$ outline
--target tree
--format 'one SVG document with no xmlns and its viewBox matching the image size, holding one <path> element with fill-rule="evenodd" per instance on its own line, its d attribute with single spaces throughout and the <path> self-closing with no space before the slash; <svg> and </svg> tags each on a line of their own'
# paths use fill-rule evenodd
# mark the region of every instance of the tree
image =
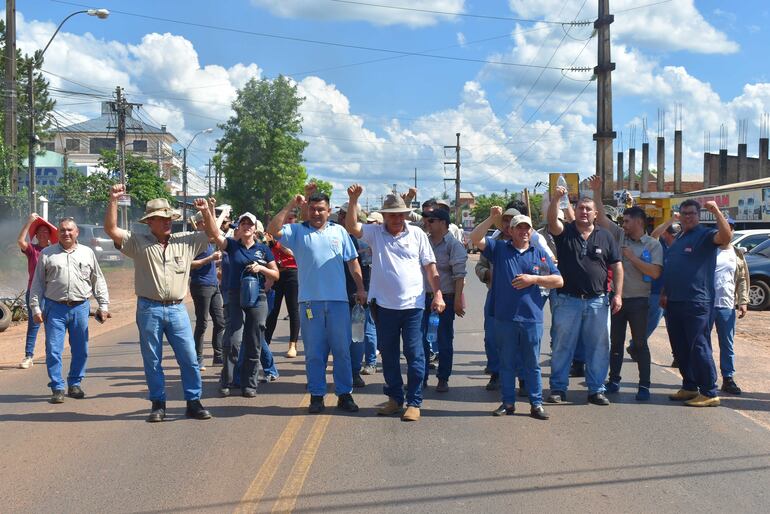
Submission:
<svg viewBox="0 0 770 514">
<path fill-rule="evenodd" d="M 479 195 L 475 200 L 475 205 L 472 212 L 477 224 L 489 217 L 490 211 L 492 206 L 497 206 L 504 207 L 509 200 L 503 195 L 497 193 L 493 193 L 490 195 Z"/>
<path fill-rule="evenodd" d="M 333 186 L 330 182 L 319 179 L 313 177 L 307 181 L 317 184 L 317 190 L 319 193 L 323 193 L 327 195 L 331 198 L 333 190 Z M 297 191 L 297 193 L 302 193 L 302 191 Z"/>
<path fill-rule="evenodd" d="M 100 173 L 96 173 L 89 176 L 84 175 L 75 169 L 68 169 L 63 172 L 56 186 L 49 188 L 47 193 L 54 219 L 66 216 L 73 216 L 81 222 L 95 222 L 103 219 L 110 188 L 116 181 L 110 176 Z"/>
<path fill-rule="evenodd" d="M 17 71 L 17 79 L 16 83 L 17 97 L 17 143 L 15 155 L 11 148 L 3 148 L 3 158 L 0 162 L 0 194 L 8 194 L 10 186 L 10 165 L 13 159 L 19 164 L 23 158 L 27 156 L 29 145 L 29 116 L 27 86 L 27 72 L 30 62 L 34 63 L 33 84 L 35 95 L 34 107 L 36 124 L 35 133 L 42 141 L 48 137 L 48 131 L 52 123 L 52 119 L 49 113 L 55 108 L 55 101 L 49 96 L 48 87 L 49 83 L 44 77 L 41 70 L 43 61 L 38 50 L 35 54 L 34 61 L 29 57 L 23 57 L 18 48 L 16 53 Z M 5 89 L 5 22 L 0 19 L 0 83 Z M 0 113 L 0 126 L 4 127 L 6 113 L 4 109 Z"/>
<path fill-rule="evenodd" d="M 164 180 L 159 175 L 157 164 L 127 152 L 125 158 L 127 191 L 136 206 L 143 208 L 147 201 L 157 198 L 164 198 L 172 202 L 173 198 L 166 187 Z M 101 153 L 99 164 L 113 172 L 113 176 L 119 177 L 119 161 L 117 152 L 113 150 L 106 150 Z"/>
<path fill-rule="evenodd" d="M 302 119 L 298 108 L 305 99 L 298 96 L 297 87 L 287 78 L 280 76 L 273 80 L 261 80 L 251 79 L 238 93 L 232 107 L 235 113 L 226 123 L 219 126 L 225 131 L 218 148 L 224 156 L 223 173 L 227 181 L 222 191 L 222 198 L 232 204 L 236 212 L 253 211 L 260 219 L 271 215 L 277 206 L 283 206 L 294 193 L 302 191 L 307 175 L 303 164 L 303 152 L 308 143 L 299 139 Z"/>
</svg>

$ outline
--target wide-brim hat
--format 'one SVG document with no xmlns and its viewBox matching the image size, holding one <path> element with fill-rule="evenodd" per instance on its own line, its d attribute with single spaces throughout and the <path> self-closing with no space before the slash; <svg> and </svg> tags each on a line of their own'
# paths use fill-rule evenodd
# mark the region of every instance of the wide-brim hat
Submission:
<svg viewBox="0 0 770 514">
<path fill-rule="evenodd" d="M 167 218 L 172 220 L 177 220 L 181 218 L 181 214 L 171 208 L 167 199 L 163 198 L 159 198 L 148 201 L 146 205 L 145 214 L 138 222 L 145 223 L 150 217 L 158 217 Z"/>
<path fill-rule="evenodd" d="M 412 212 L 413 208 L 407 207 L 403 199 L 398 195 L 392 194 L 388 194 L 385 198 L 383 202 L 382 207 L 378 212 L 382 214 L 389 213 L 407 213 Z"/>
<path fill-rule="evenodd" d="M 36 233 L 38 229 L 42 226 L 48 227 L 50 232 L 49 241 L 53 244 L 58 243 L 58 231 L 57 227 L 52 224 L 42 217 L 38 217 L 38 218 L 34 220 L 30 226 L 28 233 L 30 241 L 36 237 Z"/>
</svg>

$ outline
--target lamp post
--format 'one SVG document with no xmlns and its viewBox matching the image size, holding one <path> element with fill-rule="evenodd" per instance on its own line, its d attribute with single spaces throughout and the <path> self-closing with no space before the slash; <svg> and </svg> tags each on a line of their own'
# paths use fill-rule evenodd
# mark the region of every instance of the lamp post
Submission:
<svg viewBox="0 0 770 514">
<path fill-rule="evenodd" d="M 35 159 L 35 146 L 37 141 L 37 137 L 35 133 L 35 119 L 36 121 L 34 102 L 34 69 L 36 62 L 42 61 L 43 56 L 47 50 L 65 22 L 74 16 L 80 14 L 86 14 L 102 19 L 106 19 L 110 14 L 107 9 L 88 9 L 74 12 L 63 19 L 41 52 L 37 55 L 33 54 L 29 59 L 27 69 L 27 88 L 29 119 L 29 138 L 28 161 L 29 199 L 30 212 L 34 212 L 37 210 Z"/>
<path fill-rule="evenodd" d="M 182 215 L 183 227 L 183 231 L 187 231 L 187 218 L 186 214 L 187 210 L 187 192 L 188 182 L 187 178 L 188 174 L 187 163 L 187 151 L 199 134 L 207 134 L 213 132 L 213 128 L 206 128 L 194 134 L 192 138 L 189 142 L 183 149 L 182 189 L 183 197 Z"/>
</svg>

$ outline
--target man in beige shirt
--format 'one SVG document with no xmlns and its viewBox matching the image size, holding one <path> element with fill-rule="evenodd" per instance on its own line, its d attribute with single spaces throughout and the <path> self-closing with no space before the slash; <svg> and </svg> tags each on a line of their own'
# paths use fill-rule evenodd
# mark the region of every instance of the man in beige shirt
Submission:
<svg viewBox="0 0 770 514">
<path fill-rule="evenodd" d="M 64 381 L 62 377 L 62 355 L 65 332 L 68 332 L 72 358 L 67 379 L 67 393 L 71 398 L 80 399 L 86 397 L 80 385 L 85 375 L 88 350 L 88 321 L 90 310 L 89 297 L 93 294 L 100 305 L 95 317 L 102 323 L 109 317 L 108 310 L 109 301 L 106 283 L 93 251 L 77 242 L 79 231 L 73 218 L 62 218 L 58 228 L 59 243 L 48 246 L 41 252 L 30 287 L 30 306 L 35 323 L 44 323 L 46 343 L 46 364 L 50 380 L 49 385 L 52 391 L 51 403 L 58 404 L 64 401 Z"/>
<path fill-rule="evenodd" d="M 165 380 L 162 364 L 162 341 L 164 334 L 174 352 L 180 370 L 185 399 L 187 403 L 186 416 L 197 419 L 209 419 L 212 415 L 201 405 L 202 383 L 190 320 L 183 301 L 187 293 L 191 261 L 208 246 L 208 237 L 205 232 L 193 232 L 171 233 L 172 221 L 181 217 L 171 207 L 166 199 L 155 199 L 147 202 L 145 214 L 139 221 L 149 226 L 150 234 L 132 233 L 117 227 L 117 199 L 125 193 L 124 185 L 113 185 L 103 227 L 122 253 L 134 260 L 135 274 L 135 291 L 138 298 L 136 316 L 146 380 L 149 388 L 152 407 L 147 422 L 160 422 L 165 418 L 166 408 Z"/>
</svg>

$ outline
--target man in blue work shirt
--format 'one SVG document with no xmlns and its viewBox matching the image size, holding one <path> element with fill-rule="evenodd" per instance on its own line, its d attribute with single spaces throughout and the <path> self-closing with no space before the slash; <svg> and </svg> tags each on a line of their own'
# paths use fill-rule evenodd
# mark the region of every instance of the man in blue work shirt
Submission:
<svg viewBox="0 0 770 514">
<path fill-rule="evenodd" d="M 704 207 L 716 220 L 717 229 L 705 227 L 699 223 L 701 205 L 691 198 L 681 203 L 679 210 L 682 231 L 668 251 L 663 273 L 664 285 L 661 295 L 661 304 L 666 310 L 665 316 L 669 337 L 682 378 L 682 388 L 676 393 L 668 397 L 674 401 L 683 401 L 687 406 L 701 407 L 718 406 L 720 402 L 717 392 L 717 379 L 711 344 L 711 320 L 715 296 L 714 287 L 714 277 L 719 246 L 729 243 L 731 239 L 730 226 L 714 201 L 706 202 Z"/>
<path fill-rule="evenodd" d="M 298 267 L 301 329 L 306 355 L 306 372 L 311 399 L 309 413 L 320 413 L 324 408 L 323 398 L 326 392 L 326 382 L 325 373 L 329 352 L 333 353 L 335 393 L 338 397 L 337 407 L 348 412 L 357 412 L 358 408 L 351 394 L 353 385 L 350 350 L 352 338 L 351 321 L 343 266 L 347 265 L 357 287 L 356 298 L 359 303 L 366 304 L 366 294 L 356 250 L 346 230 L 341 226 L 328 220 L 331 211 L 329 197 L 322 193 L 313 193 L 307 200 L 307 222 L 282 225 L 288 213 L 305 204 L 305 197 L 297 194 L 269 223 L 268 232 L 283 245 L 293 251 Z"/>
<path fill-rule="evenodd" d="M 490 217 L 476 227 L 469 237 L 493 266 L 491 296 L 495 327 L 494 332 L 500 360 L 500 378 L 502 394 L 502 403 L 492 414 L 496 416 L 511 415 L 515 410 L 515 376 L 518 372 L 525 376 L 531 409 L 530 416 L 543 420 L 550 418 L 542 406 L 542 382 L 539 361 L 543 324 L 543 309 L 549 288 L 557 288 L 563 286 L 563 280 L 556 265 L 545 251 L 529 242 L 533 224 L 527 215 L 515 215 L 510 222 L 510 241 L 500 240 L 484 236 L 493 223 L 500 220 L 503 213 L 501 207 L 492 207 Z"/>
</svg>

